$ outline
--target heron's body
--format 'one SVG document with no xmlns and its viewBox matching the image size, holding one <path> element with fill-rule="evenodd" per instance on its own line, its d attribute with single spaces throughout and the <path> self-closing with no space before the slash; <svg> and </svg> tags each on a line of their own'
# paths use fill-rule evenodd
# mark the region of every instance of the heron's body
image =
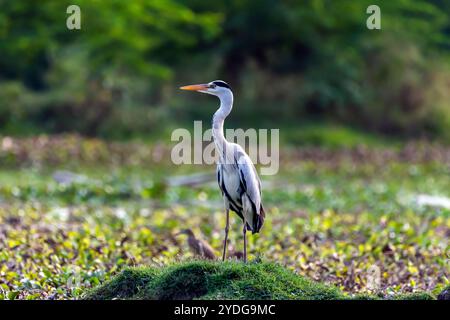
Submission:
<svg viewBox="0 0 450 320">
<path fill-rule="evenodd" d="M 218 183 L 223 195 L 226 209 L 234 211 L 244 222 L 247 230 L 257 233 L 261 228 L 265 214 L 261 202 L 261 192 L 259 179 L 253 164 L 249 158 L 239 145 L 232 144 L 233 151 L 241 163 L 237 165 L 223 163 L 219 161 L 217 168 L 217 177 Z"/>
<path fill-rule="evenodd" d="M 261 201 L 261 184 L 254 166 L 251 160 L 244 150 L 240 145 L 228 142 L 225 138 L 223 132 L 223 127 L 224 121 L 231 111 L 233 104 L 233 94 L 230 87 L 223 81 L 217 80 L 207 84 L 187 86 L 181 88 L 185 90 L 193 90 L 214 95 L 220 99 L 220 106 L 213 116 L 212 127 L 212 134 L 219 157 L 217 168 L 217 178 L 224 200 L 226 212 L 226 219 L 225 238 L 223 252 L 223 259 L 225 259 L 229 226 L 229 210 L 235 211 L 243 221 L 244 251 L 244 261 L 246 261 L 246 231 L 259 232 L 264 222 L 265 214 Z"/>
</svg>

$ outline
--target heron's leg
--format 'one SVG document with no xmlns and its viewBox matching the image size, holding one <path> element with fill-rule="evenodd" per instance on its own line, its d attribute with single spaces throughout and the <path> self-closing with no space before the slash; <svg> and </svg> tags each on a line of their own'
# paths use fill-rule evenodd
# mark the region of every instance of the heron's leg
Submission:
<svg viewBox="0 0 450 320">
<path fill-rule="evenodd" d="M 225 236 L 223 248 L 223 253 L 222 260 L 224 261 L 226 256 L 227 246 L 228 237 L 229 227 L 229 209 L 226 209 L 226 221 L 225 232 Z"/>
<path fill-rule="evenodd" d="M 243 258 L 244 262 L 247 262 L 247 247 L 246 230 L 247 230 L 245 220 L 244 223 L 243 231 L 244 243 L 244 253 Z"/>
</svg>

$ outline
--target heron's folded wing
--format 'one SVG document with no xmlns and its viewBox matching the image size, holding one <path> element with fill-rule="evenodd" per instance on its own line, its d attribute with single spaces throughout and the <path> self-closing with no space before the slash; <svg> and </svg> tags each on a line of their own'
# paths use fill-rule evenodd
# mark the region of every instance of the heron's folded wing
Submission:
<svg viewBox="0 0 450 320">
<path fill-rule="evenodd" d="M 236 161 L 239 172 L 239 176 L 241 183 L 242 187 L 247 195 L 249 199 L 255 207 L 256 214 L 260 214 L 261 202 L 261 197 L 260 182 L 253 164 L 250 159 L 246 154 L 239 150 L 236 154 Z"/>
</svg>

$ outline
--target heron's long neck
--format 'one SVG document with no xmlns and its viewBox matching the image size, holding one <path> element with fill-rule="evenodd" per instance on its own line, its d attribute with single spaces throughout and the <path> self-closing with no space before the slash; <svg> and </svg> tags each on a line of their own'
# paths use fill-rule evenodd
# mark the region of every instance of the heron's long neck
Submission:
<svg viewBox="0 0 450 320">
<path fill-rule="evenodd" d="M 227 142 L 224 136 L 223 129 L 224 121 L 226 117 L 230 114 L 232 108 L 233 102 L 233 96 L 231 92 L 223 95 L 219 96 L 220 100 L 220 107 L 215 113 L 213 117 L 212 124 L 212 134 L 217 150 L 221 156 L 223 155 L 223 151 L 227 143 Z"/>
</svg>

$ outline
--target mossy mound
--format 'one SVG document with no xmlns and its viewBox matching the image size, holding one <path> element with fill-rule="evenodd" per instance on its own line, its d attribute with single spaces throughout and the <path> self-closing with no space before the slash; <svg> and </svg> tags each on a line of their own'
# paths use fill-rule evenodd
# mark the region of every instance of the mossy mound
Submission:
<svg viewBox="0 0 450 320">
<path fill-rule="evenodd" d="M 175 264 L 163 268 L 152 267 L 126 268 L 114 278 L 100 286 L 89 291 L 83 298 L 88 299 L 104 300 L 117 299 L 158 299 L 165 300 L 188 299 L 242 299 L 257 300 L 272 299 L 276 300 L 283 299 L 322 300 L 351 299 L 335 287 L 324 285 L 302 277 L 287 269 L 277 264 L 262 262 L 243 263 L 234 261 L 222 262 L 200 261 L 192 261 Z M 401 296 L 402 299 L 427 299 L 434 298 L 427 294 Z M 364 295 L 353 297 L 353 299 L 380 299 L 381 297 Z"/>
<path fill-rule="evenodd" d="M 258 263 L 226 262 L 192 261 L 172 265 L 163 268 L 151 267 L 126 268 L 118 275 L 109 281 L 87 293 L 85 299 L 167 299 L 250 299 L 254 300 L 267 299 L 341 299 L 345 298 L 336 288 L 319 284 L 299 276 L 279 265 L 270 263 Z"/>
</svg>

